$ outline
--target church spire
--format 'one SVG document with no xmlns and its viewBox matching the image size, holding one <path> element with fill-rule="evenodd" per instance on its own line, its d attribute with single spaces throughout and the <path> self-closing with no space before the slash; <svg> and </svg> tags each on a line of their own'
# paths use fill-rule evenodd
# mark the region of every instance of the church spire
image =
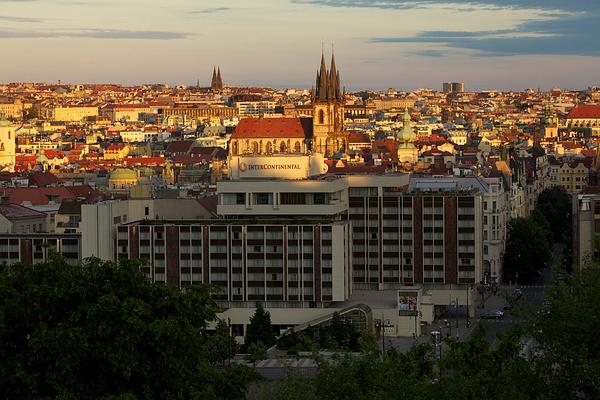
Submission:
<svg viewBox="0 0 600 400">
<path fill-rule="evenodd" d="M 329 99 L 337 99 L 337 76 L 337 72 L 334 55 L 332 49 L 332 54 L 330 70 L 329 92 Z"/>
<path fill-rule="evenodd" d="M 211 89 L 213 90 L 217 90 L 218 88 L 218 82 L 216 68 L 217 67 L 213 66 L 213 72 L 211 82 Z"/>
<path fill-rule="evenodd" d="M 323 101 L 328 99 L 328 78 L 329 78 L 327 69 L 324 57 L 324 53 L 322 52 L 321 62 L 320 69 L 318 75 L 317 96 L 318 100 L 322 100 Z"/>
</svg>

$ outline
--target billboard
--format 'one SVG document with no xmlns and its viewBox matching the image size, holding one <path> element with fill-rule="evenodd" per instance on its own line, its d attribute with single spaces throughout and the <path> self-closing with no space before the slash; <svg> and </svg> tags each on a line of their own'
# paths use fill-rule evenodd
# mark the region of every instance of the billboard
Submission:
<svg viewBox="0 0 600 400">
<path fill-rule="evenodd" d="M 235 179 L 254 178 L 304 179 L 308 177 L 325 173 L 328 170 L 321 157 L 305 155 L 273 155 L 269 156 L 234 156 L 229 159 L 229 167 L 231 178 Z"/>
<path fill-rule="evenodd" d="M 418 291 L 413 291 L 399 290 L 398 293 L 398 308 L 400 315 L 411 315 L 418 312 Z"/>
</svg>

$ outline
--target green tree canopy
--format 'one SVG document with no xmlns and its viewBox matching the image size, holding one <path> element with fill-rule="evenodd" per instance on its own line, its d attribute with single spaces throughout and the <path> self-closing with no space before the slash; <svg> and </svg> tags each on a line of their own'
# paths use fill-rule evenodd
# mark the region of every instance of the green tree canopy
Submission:
<svg viewBox="0 0 600 400">
<path fill-rule="evenodd" d="M 0 274 L 0 397 L 4 399 L 39 399 L 52 398 L 75 399 L 107 398 L 164 399 L 211 398 L 239 398 L 248 375 L 240 372 L 240 379 L 226 383 L 226 374 L 238 374 L 239 370 L 220 372 L 209 366 L 204 353 L 204 333 L 207 322 L 215 317 L 215 305 L 209 297 L 209 288 L 202 286 L 181 290 L 177 287 L 150 283 L 138 270 L 138 264 L 130 261 L 117 264 L 92 259 L 80 266 L 69 266 L 63 259 L 55 257 L 51 261 L 34 266 L 20 264 L 4 267 Z"/>
<path fill-rule="evenodd" d="M 517 218 L 510 221 L 509 225 L 507 242 L 504 257 L 504 276 L 506 280 L 515 280 L 516 274 L 519 274 L 519 282 L 533 278 L 539 270 L 547 265 L 551 259 L 551 243 L 548 242 L 546 233 L 542 227 L 532 218 Z"/>
<path fill-rule="evenodd" d="M 552 287 L 548 294 L 549 306 L 545 311 L 538 313 L 532 332 L 540 345 L 538 361 L 549 390 L 549 398 L 557 399 L 572 398 L 600 398 L 600 342 L 598 338 L 600 327 L 600 266 L 596 264 L 589 264 L 580 271 L 576 271 L 572 277 Z"/>
<path fill-rule="evenodd" d="M 571 229 L 571 197 L 562 186 L 553 186 L 541 192 L 536 203 L 536 208 L 547 220 L 554 237 L 554 241 L 558 242 L 563 240 L 563 236 Z"/>
<path fill-rule="evenodd" d="M 205 350 L 209 361 L 214 364 L 219 364 L 233 357 L 237 352 L 239 347 L 233 336 L 231 336 L 228 324 L 223 319 L 218 319 L 214 334 L 207 338 L 205 346 Z"/>
<path fill-rule="evenodd" d="M 256 309 L 254 314 L 250 319 L 250 323 L 247 328 L 244 345 L 247 349 L 251 344 L 260 342 L 268 348 L 272 347 L 275 343 L 276 339 L 271 323 L 270 313 L 264 309 L 261 303 L 257 302 L 256 305 Z"/>
</svg>

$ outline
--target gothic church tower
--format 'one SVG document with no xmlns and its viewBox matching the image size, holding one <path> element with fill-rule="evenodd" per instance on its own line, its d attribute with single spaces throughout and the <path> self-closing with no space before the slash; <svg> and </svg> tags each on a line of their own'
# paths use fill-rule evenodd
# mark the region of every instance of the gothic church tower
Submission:
<svg viewBox="0 0 600 400">
<path fill-rule="evenodd" d="M 322 54 L 320 69 L 317 73 L 316 82 L 316 87 L 313 97 L 313 151 L 329 157 L 341 151 L 346 151 L 347 139 L 343 128 L 344 118 L 344 94 L 340 89 L 340 76 L 335 63 L 334 55 L 332 54 L 330 70 L 327 69 L 324 58 L 324 54 Z"/>
</svg>

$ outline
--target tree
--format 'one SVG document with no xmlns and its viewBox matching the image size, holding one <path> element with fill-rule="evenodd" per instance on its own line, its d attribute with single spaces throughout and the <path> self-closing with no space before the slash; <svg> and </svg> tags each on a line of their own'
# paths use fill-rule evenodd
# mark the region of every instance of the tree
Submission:
<svg viewBox="0 0 600 400">
<path fill-rule="evenodd" d="M 517 218 L 510 221 L 509 225 L 507 243 L 503 261 L 504 265 L 504 277 L 508 280 L 514 280 L 518 272 L 519 281 L 531 279 L 536 276 L 537 271 L 546 266 L 551 259 L 552 253 L 550 244 L 543 229 L 531 218 Z"/>
<path fill-rule="evenodd" d="M 555 242 L 563 241 L 563 237 L 571 228 L 571 198 L 562 186 L 553 186 L 541 192 L 536 203 L 536 208 L 547 220 L 552 231 Z"/>
<path fill-rule="evenodd" d="M 252 362 L 255 367 L 257 361 L 266 359 L 268 355 L 267 348 L 261 341 L 251 343 L 248 347 L 248 354 L 246 357 L 246 359 Z"/>
<path fill-rule="evenodd" d="M 206 341 L 205 350 L 209 361 L 214 364 L 222 363 L 231 358 L 236 354 L 239 347 L 234 337 L 230 335 L 229 327 L 224 320 L 218 319 L 218 320 L 214 334 L 208 337 Z"/>
<path fill-rule="evenodd" d="M 276 339 L 271 323 L 270 313 L 264 309 L 261 303 L 257 302 L 256 305 L 256 309 L 254 314 L 250 319 L 250 323 L 247 328 L 244 345 L 247 350 L 251 344 L 260 342 L 268 348 L 272 347 L 275 343 Z"/>
<path fill-rule="evenodd" d="M 585 266 L 564 281 L 556 284 L 546 293 L 550 304 L 546 312 L 539 312 L 535 322 L 531 329 L 531 333 L 539 344 L 537 363 L 540 376 L 547 388 L 547 398 L 552 399 L 579 398 L 583 399 L 600 398 L 600 342 L 597 337 L 600 330 L 600 302 L 600 267 L 596 262 Z"/>
<path fill-rule="evenodd" d="M 545 239 L 549 243 L 554 243 L 554 235 L 551 227 L 548 221 L 543 213 L 539 209 L 535 209 L 529 218 L 534 223 L 539 227 L 544 234 Z"/>
<path fill-rule="evenodd" d="M 210 290 L 207 286 L 190 287 L 183 291 L 177 287 L 151 283 L 139 271 L 139 264 L 132 261 L 115 264 L 94 259 L 77 266 L 68 265 L 64 259 L 55 256 L 48 262 L 34 266 L 22 264 L 3 267 L 0 276 L 0 399 L 55 398 L 71 399 L 82 398 L 133 398 L 138 399 L 233 398 L 253 375 L 241 372 L 237 381 L 229 383 L 237 387 L 237 391 L 223 384 L 225 374 L 236 374 L 239 369 L 223 372 L 211 368 L 204 355 L 204 334 L 207 322 L 214 319 L 216 306 L 209 296 Z"/>
</svg>

